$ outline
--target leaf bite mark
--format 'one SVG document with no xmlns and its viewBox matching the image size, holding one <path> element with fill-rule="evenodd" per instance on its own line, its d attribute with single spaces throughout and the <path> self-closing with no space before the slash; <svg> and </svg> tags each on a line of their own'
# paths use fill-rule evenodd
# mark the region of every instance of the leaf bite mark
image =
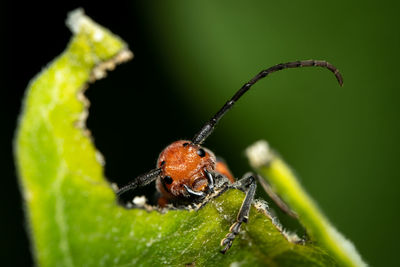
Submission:
<svg viewBox="0 0 400 267">
<path fill-rule="evenodd" d="M 107 71 L 113 71 L 117 65 L 127 62 L 133 58 L 133 54 L 127 47 L 121 51 L 114 57 L 106 61 L 102 62 L 98 64 L 93 68 L 89 77 L 88 83 L 93 83 L 97 80 L 105 78 L 107 75 Z M 88 98 L 84 94 L 88 88 L 88 84 L 86 84 L 77 92 L 77 99 L 83 104 L 84 108 L 76 124 L 77 127 L 82 129 L 85 131 L 89 131 L 87 128 L 86 123 L 89 113 L 90 102 Z M 84 134 L 90 137 L 90 131 Z"/>
<path fill-rule="evenodd" d="M 83 109 L 79 116 L 78 120 L 75 122 L 75 126 L 82 131 L 83 135 L 91 139 L 91 142 L 94 143 L 91 132 L 87 127 L 86 121 L 89 116 L 89 111 L 90 103 L 89 99 L 85 95 L 85 91 L 89 88 L 88 83 L 93 83 L 97 80 L 105 78 L 107 75 L 107 71 L 113 71 L 117 65 L 121 64 L 130 60 L 133 58 L 133 53 L 127 48 L 125 48 L 114 57 L 106 61 L 100 63 L 95 66 L 92 71 L 86 84 L 79 90 L 77 94 L 77 98 L 83 105 Z M 105 166 L 105 162 L 104 155 L 96 148 L 95 156 L 97 161 L 101 166 Z"/>
<path fill-rule="evenodd" d="M 125 48 L 116 55 L 116 56 L 109 60 L 99 63 L 98 65 L 94 67 L 90 76 L 89 81 L 91 83 L 97 80 L 105 78 L 107 75 L 107 71 L 111 71 L 115 69 L 116 66 L 120 64 L 128 61 L 132 59 L 133 57 L 133 53 L 127 48 Z"/>
<path fill-rule="evenodd" d="M 111 71 L 115 69 L 117 65 L 127 62 L 133 58 L 133 54 L 125 44 L 125 47 L 121 48 L 119 52 L 108 60 L 100 61 L 92 68 L 88 80 L 77 92 L 77 98 L 83 105 L 83 109 L 75 123 L 75 127 L 81 130 L 84 136 L 90 138 L 92 143 L 94 143 L 91 132 L 87 127 L 86 123 L 89 113 L 90 101 L 84 94 L 88 87 L 88 83 L 93 83 L 97 80 L 105 78 L 107 75 L 107 71 Z M 66 24 L 73 34 L 77 35 L 83 32 L 87 34 L 92 42 L 101 42 L 105 38 L 106 30 L 85 15 L 83 8 L 78 8 L 68 14 Z M 96 149 L 95 156 L 97 161 L 101 166 L 105 166 L 105 159 L 101 152 Z M 93 51 L 93 55 L 96 59 L 97 57 Z"/>
<path fill-rule="evenodd" d="M 97 80 L 107 77 L 107 71 L 113 71 L 117 65 L 121 64 L 130 60 L 133 58 L 133 53 L 127 48 L 122 49 L 116 56 L 106 61 L 99 63 L 92 69 L 91 73 L 87 82 L 77 93 L 77 98 L 83 105 L 83 109 L 78 118 L 76 122 L 74 123 L 75 127 L 81 130 L 84 136 L 90 138 L 92 143 L 94 143 L 91 132 L 87 127 L 87 124 L 86 124 L 89 113 L 90 101 L 85 95 L 85 91 L 89 88 L 88 83 L 93 83 Z M 97 161 L 101 166 L 105 166 L 105 159 L 103 154 L 96 148 L 95 156 Z"/>
<path fill-rule="evenodd" d="M 89 39 L 93 42 L 101 42 L 105 34 L 105 29 L 96 23 L 84 14 L 84 10 L 82 8 L 78 8 L 68 14 L 66 24 L 73 34 L 77 35 L 83 32 L 89 35 Z M 107 71 L 111 71 L 115 69 L 116 66 L 120 64 L 128 61 L 133 58 L 133 54 L 126 45 L 125 45 L 118 53 L 108 60 L 104 60 L 99 62 L 93 67 L 89 76 L 88 82 L 94 82 L 107 76 Z M 78 99 L 84 103 L 85 107 L 88 107 L 89 101 L 83 94 L 87 87 L 86 83 L 78 93 Z M 92 56 L 97 57 L 94 52 Z"/>
</svg>

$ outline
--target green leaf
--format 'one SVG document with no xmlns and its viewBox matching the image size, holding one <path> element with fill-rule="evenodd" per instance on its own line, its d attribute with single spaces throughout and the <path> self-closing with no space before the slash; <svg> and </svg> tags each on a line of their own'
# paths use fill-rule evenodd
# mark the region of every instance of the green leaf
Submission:
<svg viewBox="0 0 400 267">
<path fill-rule="evenodd" d="M 26 206 L 26 210 L 34 254 L 37 264 L 43 266 L 150 266 L 167 265 L 180 266 L 193 263 L 197 266 L 218 266 L 230 264 L 248 266 L 319 266 L 336 265 L 336 260 L 315 244 L 298 244 L 296 236 L 285 233 L 269 214 L 261 201 L 251 208 L 249 222 L 242 227 L 242 231 L 226 255 L 219 253 L 221 240 L 229 231 L 230 225 L 234 222 L 244 196 L 242 191 L 230 189 L 197 210 L 166 210 L 162 213 L 151 209 L 127 209 L 118 205 L 114 191 L 104 176 L 101 156 L 92 143 L 89 132 L 84 126 L 87 115 L 87 101 L 82 93 L 89 83 L 104 76 L 106 70 L 112 70 L 116 64 L 128 60 L 132 55 L 123 41 L 85 16 L 80 9 L 71 13 L 67 23 L 74 34 L 66 50 L 39 74 L 30 84 L 26 94 L 15 141 L 15 152 L 21 187 Z"/>
<path fill-rule="evenodd" d="M 317 242 L 328 251 L 330 255 L 334 255 L 335 259 L 343 266 L 367 266 L 352 243 L 339 233 L 319 209 L 313 200 L 305 191 L 299 182 L 296 176 L 289 166 L 273 151 L 269 147 L 267 141 L 259 141 L 247 148 L 246 153 L 252 166 L 266 181 L 270 183 L 273 191 L 283 199 L 296 213 L 299 220 L 306 229 L 311 239 Z M 260 180 L 261 184 L 264 184 L 263 180 Z"/>
</svg>

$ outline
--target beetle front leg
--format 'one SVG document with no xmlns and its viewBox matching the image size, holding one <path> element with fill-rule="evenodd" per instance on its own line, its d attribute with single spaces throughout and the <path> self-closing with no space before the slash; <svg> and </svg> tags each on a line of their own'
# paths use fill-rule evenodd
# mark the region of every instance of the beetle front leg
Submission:
<svg viewBox="0 0 400 267">
<path fill-rule="evenodd" d="M 242 223 L 247 223 L 252 202 L 254 199 L 256 188 L 257 187 L 256 180 L 252 174 L 246 174 L 242 179 L 237 182 L 240 183 L 239 188 L 241 187 L 246 193 L 246 195 L 241 207 L 237 216 L 236 222 L 230 227 L 230 232 L 226 236 L 221 242 L 221 246 L 225 246 L 221 251 L 224 255 L 231 246 L 235 238 L 239 234 Z"/>
</svg>

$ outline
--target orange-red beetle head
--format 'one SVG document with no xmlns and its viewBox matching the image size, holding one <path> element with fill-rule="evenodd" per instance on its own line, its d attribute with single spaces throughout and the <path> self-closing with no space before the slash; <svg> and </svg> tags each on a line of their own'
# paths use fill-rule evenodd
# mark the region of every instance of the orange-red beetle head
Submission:
<svg viewBox="0 0 400 267">
<path fill-rule="evenodd" d="M 171 197 L 177 197 L 185 195 L 184 185 L 195 191 L 206 191 L 207 189 L 208 181 L 204 169 L 210 172 L 215 171 L 216 162 L 216 158 L 214 154 L 207 149 L 194 144 L 189 141 L 181 140 L 173 143 L 167 147 L 160 153 L 157 164 L 157 167 L 162 169 L 161 177 L 157 184 L 158 189 L 160 192 L 172 195 Z"/>
</svg>

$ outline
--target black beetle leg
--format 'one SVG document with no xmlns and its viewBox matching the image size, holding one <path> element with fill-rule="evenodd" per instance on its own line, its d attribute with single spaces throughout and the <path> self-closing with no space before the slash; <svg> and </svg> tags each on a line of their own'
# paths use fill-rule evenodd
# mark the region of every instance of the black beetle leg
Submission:
<svg viewBox="0 0 400 267">
<path fill-rule="evenodd" d="M 264 190 L 275 203 L 281 210 L 290 216 L 297 219 L 298 217 L 297 213 L 295 211 L 291 210 L 289 206 L 277 195 L 271 187 L 269 183 L 259 175 L 257 175 L 258 180 Z"/>
<path fill-rule="evenodd" d="M 234 238 L 239 234 L 242 223 L 247 223 L 252 202 L 253 201 L 257 185 L 254 176 L 251 174 L 246 175 L 239 181 L 242 187 L 245 187 L 246 195 L 241 207 L 237 216 L 236 222 L 230 227 L 230 232 L 226 236 L 221 242 L 221 246 L 225 246 L 221 251 L 224 255 L 229 249 L 232 245 Z"/>
</svg>

